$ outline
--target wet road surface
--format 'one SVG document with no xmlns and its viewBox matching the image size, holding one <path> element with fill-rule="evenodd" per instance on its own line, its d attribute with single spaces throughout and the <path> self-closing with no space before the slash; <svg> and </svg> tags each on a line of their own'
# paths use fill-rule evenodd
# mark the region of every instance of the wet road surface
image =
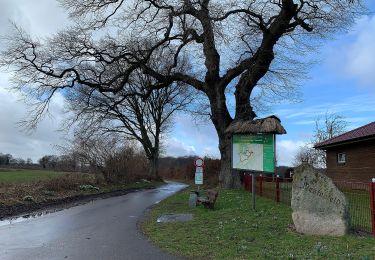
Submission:
<svg viewBox="0 0 375 260">
<path fill-rule="evenodd" d="M 145 210 L 152 205 L 180 190 L 187 186 L 177 183 L 169 183 L 153 190 L 148 190 L 131 193 L 123 196 L 93 201 L 87 204 L 38 217 L 24 220 L 0 221 L 0 259 L 110 259 L 177 259 L 166 254 L 155 247 L 137 230 L 137 223 L 143 216 Z"/>
</svg>

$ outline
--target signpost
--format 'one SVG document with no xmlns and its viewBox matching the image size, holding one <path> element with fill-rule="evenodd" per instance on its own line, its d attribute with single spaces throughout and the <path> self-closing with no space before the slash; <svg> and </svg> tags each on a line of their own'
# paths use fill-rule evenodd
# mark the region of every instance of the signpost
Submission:
<svg viewBox="0 0 375 260">
<path fill-rule="evenodd" d="M 199 185 L 202 185 L 203 183 L 203 171 L 204 161 L 203 159 L 198 157 L 198 158 L 195 159 L 194 164 L 196 168 L 195 175 L 195 184 L 198 185 L 197 191 L 198 190 L 199 192 Z"/>
<path fill-rule="evenodd" d="M 255 209 L 256 195 L 255 189 L 256 175 L 258 173 L 267 172 L 274 173 L 275 169 L 275 134 L 257 133 L 259 134 L 234 134 L 232 138 L 232 168 L 234 169 L 250 171 L 252 172 L 252 203 L 253 209 Z"/>
</svg>

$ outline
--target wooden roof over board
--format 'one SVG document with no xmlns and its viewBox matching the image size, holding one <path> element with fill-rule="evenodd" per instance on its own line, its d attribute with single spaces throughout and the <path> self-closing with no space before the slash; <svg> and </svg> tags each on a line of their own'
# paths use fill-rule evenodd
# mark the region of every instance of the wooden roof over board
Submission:
<svg viewBox="0 0 375 260">
<path fill-rule="evenodd" d="M 284 128 L 281 124 L 281 122 L 279 118 L 273 115 L 274 116 L 266 117 L 268 118 L 250 120 L 242 121 L 236 120 L 231 123 L 226 129 L 226 133 L 237 134 L 246 134 L 265 133 L 282 134 L 286 134 L 286 130 Z"/>
</svg>

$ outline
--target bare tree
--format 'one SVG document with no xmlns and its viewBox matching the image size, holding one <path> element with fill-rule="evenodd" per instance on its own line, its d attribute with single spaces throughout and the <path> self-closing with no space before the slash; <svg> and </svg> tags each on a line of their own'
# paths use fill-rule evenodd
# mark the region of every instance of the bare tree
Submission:
<svg viewBox="0 0 375 260">
<path fill-rule="evenodd" d="M 313 146 L 317 144 L 339 135 L 345 132 L 348 124 L 342 116 L 326 111 L 324 118 L 317 118 L 315 121 L 315 127 L 313 137 L 311 141 L 307 144 L 299 148 L 299 149 L 295 157 L 294 165 L 299 165 L 303 163 L 307 163 L 315 167 L 320 168 L 326 168 L 326 151 L 322 150 L 315 149 Z"/>
<path fill-rule="evenodd" d="M 319 118 L 318 117 L 315 121 L 315 127 L 313 139 L 313 143 L 316 144 L 332 138 L 341 134 L 345 132 L 347 128 L 348 124 L 343 117 L 334 113 L 332 113 L 326 112 L 324 117 L 323 119 Z"/>
<path fill-rule="evenodd" d="M 346 29 L 354 20 L 362 9 L 360 0 L 261 0 L 257 1 L 239 0 L 228 1 L 218 0 L 136 0 L 132 1 L 114 0 L 59 0 L 78 24 L 44 41 L 34 40 L 20 29 L 8 39 L 8 49 L 3 52 L 1 64 L 15 69 L 14 79 L 21 90 L 29 96 L 39 97 L 33 124 L 38 120 L 56 91 L 66 88 L 75 88 L 80 84 L 95 89 L 102 93 L 117 93 L 122 91 L 124 96 L 136 94 L 127 82 L 132 74 L 139 69 L 144 73 L 154 78 L 158 83 L 146 89 L 146 97 L 154 89 L 160 89 L 174 82 L 180 82 L 192 86 L 206 96 L 210 106 L 210 116 L 218 134 L 221 163 L 220 180 L 225 187 L 235 187 L 241 185 L 239 176 L 231 173 L 230 164 L 231 136 L 225 131 L 233 121 L 244 120 L 252 120 L 256 115 L 251 101 L 256 95 L 286 98 L 293 90 L 291 80 L 301 78 L 303 66 L 298 59 L 304 51 L 311 51 L 311 44 L 339 30 Z M 153 67 L 151 61 L 158 55 L 164 52 L 173 55 L 173 59 L 167 59 L 170 64 L 167 71 Z M 189 71 L 181 71 L 180 64 L 185 56 L 190 57 L 193 68 Z M 234 95 L 234 116 L 232 117 L 228 108 L 228 96 Z"/>
<path fill-rule="evenodd" d="M 73 124 L 78 125 L 78 130 L 87 133 L 92 133 L 96 132 L 103 133 L 115 133 L 121 135 L 127 140 L 136 140 L 141 144 L 146 155 L 150 163 L 150 173 L 152 178 L 156 179 L 160 178 L 158 173 L 159 167 L 159 157 L 162 145 L 161 141 L 163 136 L 171 126 L 173 113 L 186 109 L 191 104 L 193 96 L 191 92 L 186 87 L 176 84 L 172 84 L 164 88 L 154 90 L 144 99 L 138 95 L 128 96 L 120 90 L 117 94 L 109 93 L 101 93 L 95 89 L 82 86 L 77 91 L 66 95 L 69 102 L 69 110 L 74 112 L 74 116 L 69 121 Z M 133 76 L 131 82 L 132 88 L 141 93 L 146 91 L 144 86 L 152 85 L 153 80 L 150 76 L 138 73 Z"/>
<path fill-rule="evenodd" d="M 315 126 L 313 138 L 311 145 L 313 146 L 317 144 L 339 135 L 345 132 L 347 128 L 348 124 L 342 116 L 332 113 L 326 112 L 323 119 L 319 118 L 315 119 Z M 317 163 L 322 167 L 326 167 L 326 153 L 324 150 L 320 150 L 314 149 L 314 151 Z"/>
<path fill-rule="evenodd" d="M 318 154 L 317 150 L 316 150 L 309 145 L 300 146 L 295 156 L 294 157 L 294 163 L 293 161 L 294 166 L 298 166 L 302 164 L 308 164 L 313 166 L 317 168 L 320 168 L 321 166 L 318 162 L 318 157 L 317 159 Z"/>
<path fill-rule="evenodd" d="M 102 175 L 107 183 L 120 182 L 132 182 L 147 176 L 148 167 L 146 158 L 143 153 L 138 150 L 131 142 L 125 142 L 119 138 L 116 134 L 108 135 L 102 135 L 98 133 L 80 131 L 74 136 L 73 140 L 67 140 L 67 143 L 63 146 L 56 147 L 63 153 L 68 156 L 74 154 L 75 160 L 79 162 L 81 169 L 89 168 L 89 172 Z"/>
</svg>

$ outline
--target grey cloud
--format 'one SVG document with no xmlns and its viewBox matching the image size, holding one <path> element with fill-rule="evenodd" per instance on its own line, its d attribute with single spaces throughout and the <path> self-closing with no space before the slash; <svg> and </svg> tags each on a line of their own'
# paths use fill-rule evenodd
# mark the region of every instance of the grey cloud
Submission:
<svg viewBox="0 0 375 260">
<path fill-rule="evenodd" d="M 58 144 L 62 145 L 64 142 L 63 137 L 66 135 L 58 130 L 60 124 L 64 119 L 64 115 L 61 110 L 63 99 L 60 97 L 55 98 L 51 104 L 51 109 L 55 112 L 56 116 L 53 118 L 46 117 L 40 124 L 37 129 L 29 134 L 18 127 L 18 122 L 27 116 L 27 106 L 18 100 L 21 98 L 15 93 L 10 93 L 2 88 L 0 87 L 0 152 L 5 153 L 9 153 L 16 157 L 27 158 L 31 158 L 35 161 L 44 155 L 56 153 L 53 146 Z M 0 79 L 0 84 L 5 82 Z"/>
<path fill-rule="evenodd" d="M 168 138 L 165 143 L 166 153 L 166 155 L 178 157 L 178 156 L 195 155 L 196 155 L 196 151 L 194 146 L 188 145 L 186 144 L 182 141 L 175 138 Z"/>
<path fill-rule="evenodd" d="M 375 84 L 375 74 L 373 73 L 375 65 L 375 15 L 366 15 L 357 21 L 354 27 L 348 35 L 349 40 L 341 42 L 329 49 L 329 54 L 327 60 L 328 68 L 347 77 L 353 78 L 359 81 L 364 86 L 373 88 Z"/>
<path fill-rule="evenodd" d="M 12 28 L 10 21 L 14 22 L 23 28 L 29 33 L 34 36 L 43 37 L 50 35 L 64 28 L 70 24 L 67 13 L 59 5 L 57 1 L 51 0 L 39 0 L 35 1 L 25 0 L 0 0 L 0 36 L 10 35 Z"/>
</svg>

